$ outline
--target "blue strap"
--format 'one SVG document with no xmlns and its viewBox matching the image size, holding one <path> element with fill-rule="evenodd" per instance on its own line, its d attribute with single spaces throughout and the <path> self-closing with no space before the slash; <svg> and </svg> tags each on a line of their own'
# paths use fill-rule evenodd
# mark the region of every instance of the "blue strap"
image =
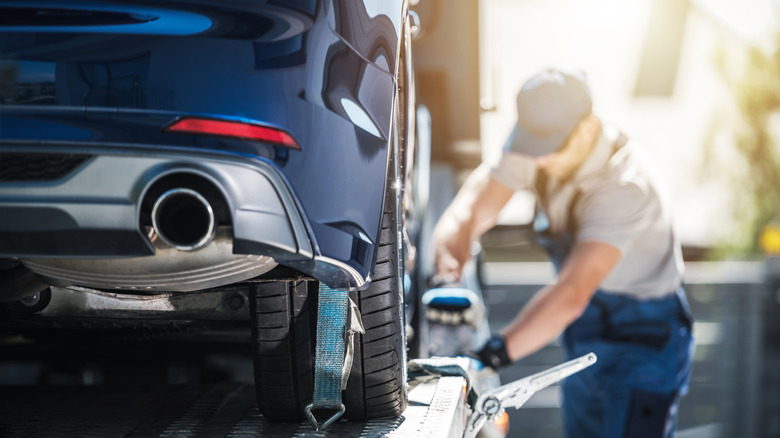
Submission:
<svg viewBox="0 0 780 438">
<path fill-rule="evenodd" d="M 319 292 L 318 317 L 316 343 L 314 395 L 311 404 L 306 407 L 305 411 L 306 415 L 316 430 L 323 429 L 336 420 L 344 413 L 345 408 L 342 402 L 342 378 L 345 356 L 345 336 L 347 320 L 348 300 L 348 291 L 333 289 L 320 282 Z M 312 410 L 333 410 L 337 412 L 320 426 L 313 414 Z"/>
</svg>

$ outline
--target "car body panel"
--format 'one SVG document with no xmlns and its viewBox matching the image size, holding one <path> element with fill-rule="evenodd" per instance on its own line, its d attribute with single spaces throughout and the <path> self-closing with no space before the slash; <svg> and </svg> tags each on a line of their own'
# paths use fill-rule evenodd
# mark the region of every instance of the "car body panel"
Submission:
<svg viewBox="0 0 780 438">
<path fill-rule="evenodd" d="M 14 20 L 0 18 L 0 162 L 12 154 L 29 153 L 62 155 L 83 154 L 92 157 L 58 179 L 42 181 L 0 181 L 0 237 L 0 258 L 130 257 L 154 252 L 140 221 L 144 193 L 157 181 L 172 173 L 196 174 L 218 186 L 229 205 L 235 253 L 268 255 L 337 287 L 363 288 L 370 281 L 381 219 L 396 89 L 395 80 L 404 2 L 224 1 L 220 2 L 192 1 L 140 1 L 0 2 L 0 15 L 14 9 Z M 167 132 L 164 128 L 180 116 L 198 116 L 251 123 L 280 129 L 290 134 L 301 147 L 298 151 L 259 141 Z M 24 14 L 30 10 L 47 11 L 42 24 Z M 110 239 L 86 236 L 107 229 Z M 74 16 L 84 22 L 64 26 Z"/>
</svg>

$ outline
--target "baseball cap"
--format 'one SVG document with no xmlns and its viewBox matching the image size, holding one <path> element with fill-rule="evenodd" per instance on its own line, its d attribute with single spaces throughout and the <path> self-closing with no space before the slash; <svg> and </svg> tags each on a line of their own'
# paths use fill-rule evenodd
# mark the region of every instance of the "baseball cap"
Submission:
<svg viewBox="0 0 780 438">
<path fill-rule="evenodd" d="M 517 122 L 505 146 L 505 150 L 516 152 L 532 156 L 541 156 L 553 152 L 562 146 L 572 129 L 586 116 L 592 113 L 592 104 L 591 95 L 584 72 L 576 69 L 563 67 L 550 67 L 537 74 L 524 83 L 517 96 Z"/>
</svg>

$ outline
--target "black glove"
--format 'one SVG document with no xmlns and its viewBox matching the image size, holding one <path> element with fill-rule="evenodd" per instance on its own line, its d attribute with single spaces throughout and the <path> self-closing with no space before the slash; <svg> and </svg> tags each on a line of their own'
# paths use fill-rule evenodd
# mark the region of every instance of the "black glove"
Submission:
<svg viewBox="0 0 780 438">
<path fill-rule="evenodd" d="M 480 350 L 469 355 L 481 361 L 485 365 L 497 370 L 512 363 L 511 359 L 509 358 L 504 338 L 499 334 L 494 334 L 483 346 Z"/>
</svg>

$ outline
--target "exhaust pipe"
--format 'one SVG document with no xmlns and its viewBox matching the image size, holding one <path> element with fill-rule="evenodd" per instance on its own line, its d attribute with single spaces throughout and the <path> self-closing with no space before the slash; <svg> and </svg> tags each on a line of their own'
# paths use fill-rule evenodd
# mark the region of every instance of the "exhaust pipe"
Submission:
<svg viewBox="0 0 780 438">
<path fill-rule="evenodd" d="M 215 217 L 212 207 L 205 197 L 193 190 L 185 188 L 175 188 L 163 193 L 154 203 L 151 215 L 152 219 L 152 225 L 156 234 L 165 242 L 176 249 L 184 251 L 191 251 L 196 250 L 206 245 L 213 239 L 216 229 Z"/>
</svg>

